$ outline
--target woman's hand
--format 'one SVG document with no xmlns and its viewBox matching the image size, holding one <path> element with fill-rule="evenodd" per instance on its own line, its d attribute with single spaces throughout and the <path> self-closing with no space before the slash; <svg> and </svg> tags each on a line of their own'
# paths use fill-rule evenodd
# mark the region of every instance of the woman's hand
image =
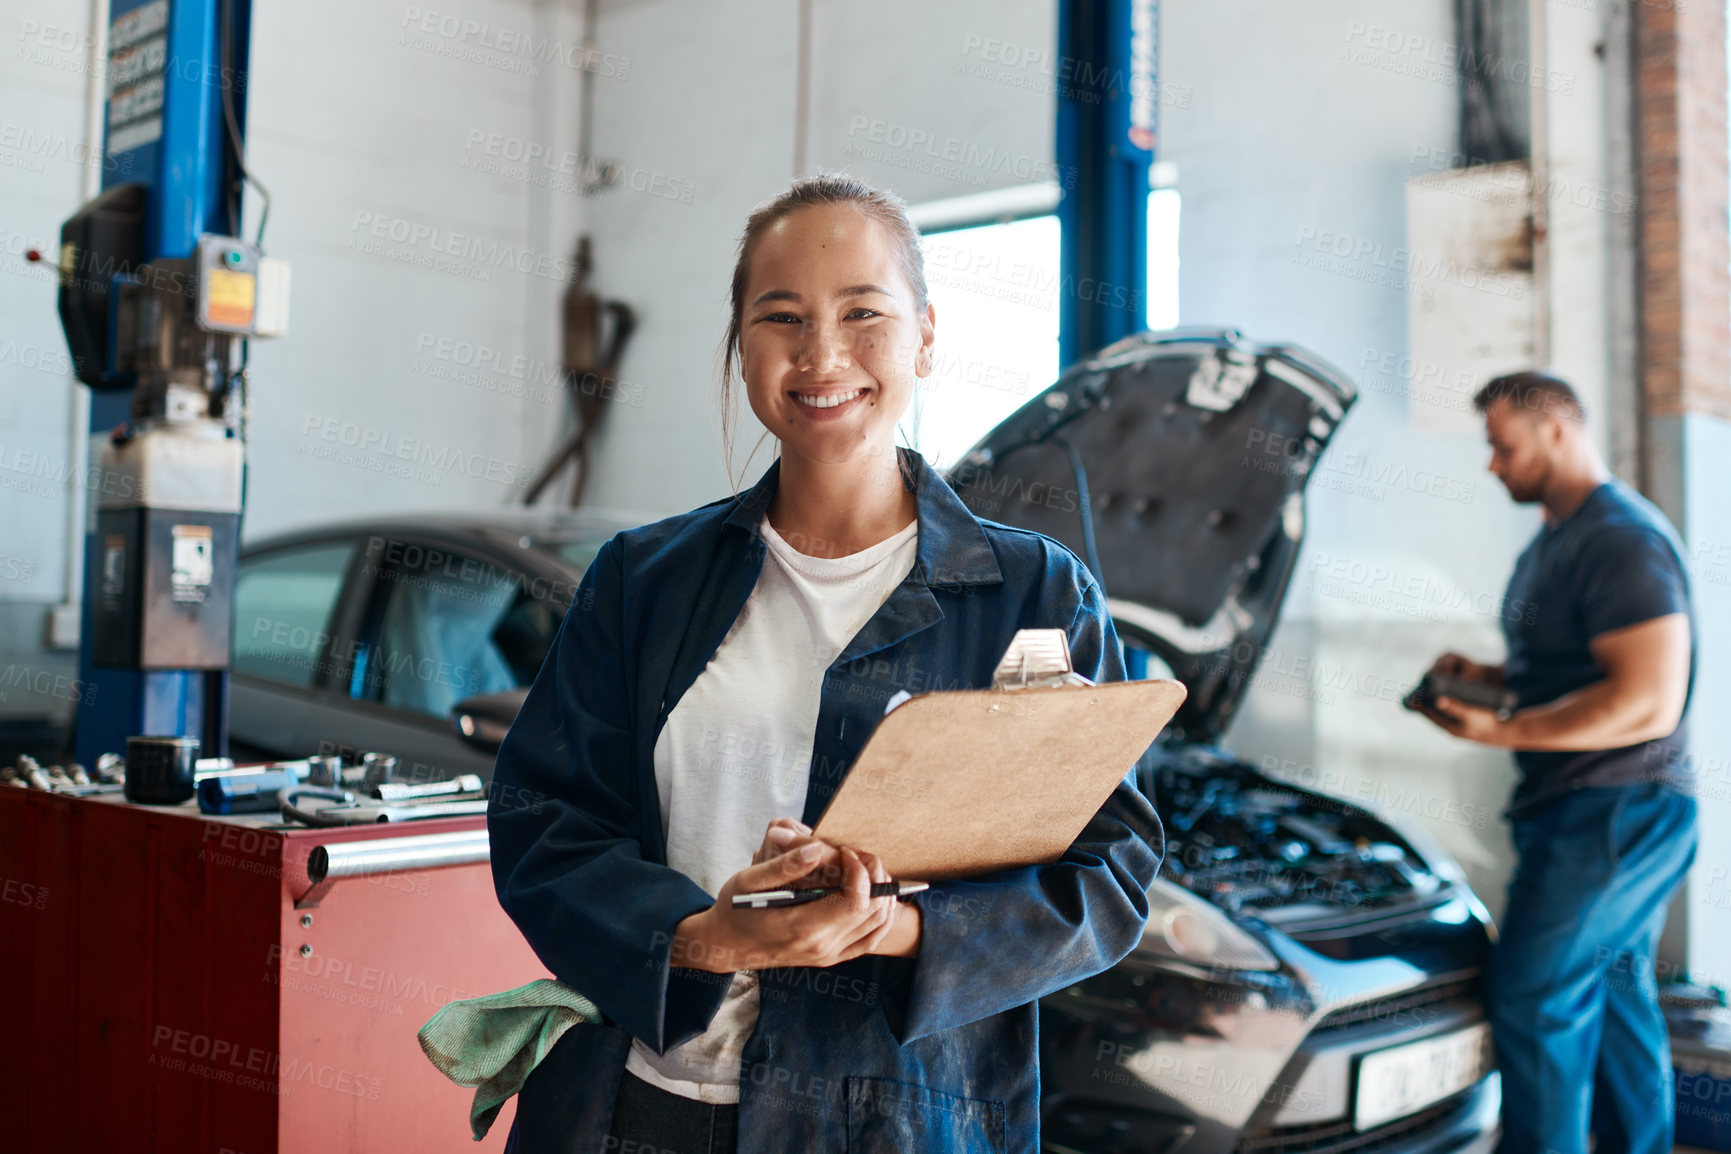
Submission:
<svg viewBox="0 0 1731 1154">
<path fill-rule="evenodd" d="M 870 898 L 870 885 L 891 880 L 876 856 L 844 847 L 832 847 L 811 837 L 809 829 L 788 818 L 772 822 L 752 865 L 729 878 L 713 907 L 682 920 L 676 930 L 671 963 L 677 966 L 720 973 L 776 967 L 829 967 L 868 953 L 911 952 L 918 936 L 918 913 L 892 897 Z M 842 891 L 815 901 L 787 907 L 763 909 L 733 909 L 732 898 L 736 894 L 806 886 L 825 876 Z"/>
<path fill-rule="evenodd" d="M 791 849 L 796 849 L 812 839 L 812 828 L 793 818 L 775 818 L 768 825 L 763 842 L 752 858 L 752 864 L 760 864 Z"/>
<path fill-rule="evenodd" d="M 837 886 L 842 878 L 841 858 L 834 848 L 813 836 L 813 830 L 802 822 L 791 818 L 776 818 L 769 823 L 763 842 L 752 858 L 753 865 L 766 862 L 782 854 L 801 849 L 806 845 L 814 843 L 825 847 L 816 864 L 806 875 L 777 888 L 798 889 Z"/>
</svg>

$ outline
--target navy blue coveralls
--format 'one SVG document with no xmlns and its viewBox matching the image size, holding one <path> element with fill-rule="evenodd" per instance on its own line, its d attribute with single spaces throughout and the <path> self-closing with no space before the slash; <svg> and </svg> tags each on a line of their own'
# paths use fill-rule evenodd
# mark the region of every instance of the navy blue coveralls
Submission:
<svg viewBox="0 0 1731 1154">
<path fill-rule="evenodd" d="M 498 755 L 488 824 L 499 901 L 551 972 L 598 1004 L 608 1024 L 571 1029 L 525 1084 L 513 1129 L 514 1150 L 601 1151 L 631 1038 L 660 1052 L 705 1030 L 731 978 L 670 965 L 674 927 L 714 899 L 666 862 L 652 754 L 661 725 L 720 645 L 755 585 L 766 553 L 758 528 L 778 484 L 779 462 L 748 492 L 612 538 L 589 567 L 551 651 Z M 1057 863 L 935 885 L 919 897 L 924 932 L 917 959 L 866 957 L 832 967 L 762 970 L 760 1018 L 742 1056 L 738 1148 L 758 1154 L 875 1150 L 1036 1151 L 1038 1143 L 1037 999 L 1111 967 L 1140 940 L 1165 839 L 1150 802 L 1126 780 Z M 989 687 L 994 668 L 1018 628 L 1064 627 L 1077 671 L 1100 681 L 1123 678 L 1122 654 L 1099 588 L 1074 554 L 1042 535 L 978 520 L 922 458 L 908 453 L 920 521 L 915 566 L 825 674 L 803 821 L 814 824 L 895 692 Z"/>
</svg>

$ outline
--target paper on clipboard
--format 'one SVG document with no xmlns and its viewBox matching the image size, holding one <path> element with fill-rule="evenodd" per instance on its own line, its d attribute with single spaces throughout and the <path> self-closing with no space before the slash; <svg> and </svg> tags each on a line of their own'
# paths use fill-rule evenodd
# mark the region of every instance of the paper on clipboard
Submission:
<svg viewBox="0 0 1731 1154">
<path fill-rule="evenodd" d="M 1048 638 L 1028 634 L 1064 634 L 1060 629 L 1019 632 L 995 678 L 998 685 L 1022 683 L 1028 688 L 936 692 L 912 697 L 893 708 L 880 722 L 813 831 L 825 841 L 874 852 L 896 880 L 943 881 L 1001 869 L 1057 861 L 1172 717 L 1188 692 L 1177 680 L 1149 680 L 1093 685 L 1071 672 L 1066 643 L 1059 669 Z"/>
</svg>

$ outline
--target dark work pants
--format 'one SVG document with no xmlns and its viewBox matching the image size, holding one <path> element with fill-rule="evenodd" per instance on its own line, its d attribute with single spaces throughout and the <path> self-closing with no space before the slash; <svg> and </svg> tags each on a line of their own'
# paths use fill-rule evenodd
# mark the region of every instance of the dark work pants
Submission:
<svg viewBox="0 0 1731 1154">
<path fill-rule="evenodd" d="M 622 1077 L 609 1138 L 603 1143 L 603 1154 L 735 1154 L 737 1149 L 738 1105 L 711 1105 L 671 1094 L 627 1072 Z"/>
<path fill-rule="evenodd" d="M 1672 1147 L 1673 1094 L 1667 1033 L 1657 1000 L 1654 955 L 1669 900 L 1694 860 L 1697 836 L 1695 800 L 1651 784 L 1576 790 L 1512 821 L 1518 862 L 1488 971 L 1487 1000 L 1503 1082 L 1503 1154 L 1587 1154 L 1589 1129 L 1597 1133 L 1597 1154 L 1668 1154 Z"/>
</svg>

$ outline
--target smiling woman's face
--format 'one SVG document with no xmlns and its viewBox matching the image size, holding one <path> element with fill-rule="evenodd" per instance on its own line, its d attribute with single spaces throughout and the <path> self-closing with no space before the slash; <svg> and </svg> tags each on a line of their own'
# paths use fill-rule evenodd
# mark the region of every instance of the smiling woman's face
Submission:
<svg viewBox="0 0 1731 1154">
<path fill-rule="evenodd" d="M 798 209 L 764 230 L 752 253 L 741 315 L 740 360 L 749 402 L 758 419 L 782 442 L 782 453 L 824 463 L 841 463 L 892 450 L 896 425 L 912 399 L 917 377 L 929 374 L 934 316 L 932 308 L 918 309 L 889 231 L 864 213 L 848 205 L 825 205 Z"/>
</svg>

